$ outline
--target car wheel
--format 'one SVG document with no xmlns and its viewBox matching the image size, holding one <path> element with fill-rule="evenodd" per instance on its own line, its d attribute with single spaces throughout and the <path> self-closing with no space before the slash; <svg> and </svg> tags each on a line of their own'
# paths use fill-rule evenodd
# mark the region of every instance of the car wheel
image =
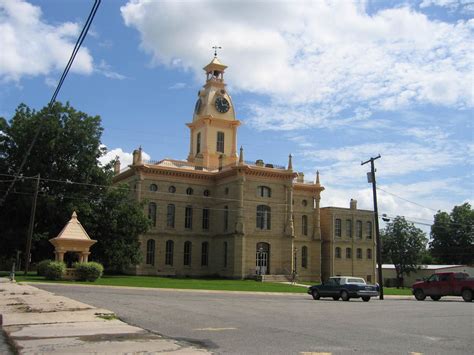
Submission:
<svg viewBox="0 0 474 355">
<path fill-rule="evenodd" d="M 318 300 L 320 299 L 320 295 L 318 291 L 316 290 L 312 290 L 312 296 L 314 300 Z"/>
<path fill-rule="evenodd" d="M 365 302 L 369 302 L 370 301 L 370 297 L 362 297 L 362 300 Z"/>
<path fill-rule="evenodd" d="M 349 295 L 347 291 L 343 290 L 342 292 L 341 290 L 341 299 L 344 301 L 349 301 Z"/>
<path fill-rule="evenodd" d="M 440 300 L 441 296 L 437 295 L 433 296 L 430 296 L 430 297 L 433 301 L 437 301 Z"/>
<path fill-rule="evenodd" d="M 473 293 L 472 290 L 466 289 L 462 291 L 462 297 L 464 301 L 468 302 L 472 302 L 473 297 Z"/>
<path fill-rule="evenodd" d="M 424 291 L 420 289 L 416 289 L 418 290 L 415 290 L 414 294 L 415 298 L 419 301 L 421 301 L 425 300 L 426 296 L 424 293 Z"/>
<path fill-rule="evenodd" d="M 333 300 L 337 301 L 337 299 L 338 301 L 340 297 L 338 296 L 333 296 Z"/>
</svg>

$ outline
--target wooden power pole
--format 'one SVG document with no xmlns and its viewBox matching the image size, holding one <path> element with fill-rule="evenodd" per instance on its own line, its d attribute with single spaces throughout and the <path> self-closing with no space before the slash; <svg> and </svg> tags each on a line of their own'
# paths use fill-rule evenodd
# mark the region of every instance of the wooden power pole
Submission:
<svg viewBox="0 0 474 355">
<path fill-rule="evenodd" d="M 27 238 L 26 249 L 24 259 L 25 257 L 25 265 L 24 274 L 27 275 L 29 269 L 31 249 L 32 240 L 34 228 L 35 213 L 36 209 L 37 198 L 39 187 L 40 178 L 40 174 L 37 175 L 35 191 L 32 203 L 28 233 Z"/>
</svg>

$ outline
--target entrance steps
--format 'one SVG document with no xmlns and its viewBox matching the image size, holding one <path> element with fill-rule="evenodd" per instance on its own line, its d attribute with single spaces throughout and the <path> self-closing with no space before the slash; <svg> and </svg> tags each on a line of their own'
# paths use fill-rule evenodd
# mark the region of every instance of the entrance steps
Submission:
<svg viewBox="0 0 474 355">
<path fill-rule="evenodd" d="M 268 282 L 286 282 L 291 281 L 291 275 L 275 275 L 269 274 L 271 275 L 256 275 L 256 279 L 257 281 Z"/>
</svg>

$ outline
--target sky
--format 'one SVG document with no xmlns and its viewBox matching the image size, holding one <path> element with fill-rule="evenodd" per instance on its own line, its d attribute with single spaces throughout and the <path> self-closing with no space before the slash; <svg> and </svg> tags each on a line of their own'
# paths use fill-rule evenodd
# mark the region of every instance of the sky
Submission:
<svg viewBox="0 0 474 355">
<path fill-rule="evenodd" d="M 246 160 L 261 160 L 285 166 L 291 152 L 295 171 L 304 172 L 306 180 L 313 180 L 318 169 L 324 189 L 320 205 L 348 207 L 350 198 L 358 200 L 358 208 L 373 209 L 372 190 L 366 176 L 369 166 L 360 163 L 380 154 L 381 158 L 376 160 L 379 212 L 392 216 L 401 215 L 426 230 L 437 210 L 449 211 L 456 205 L 473 201 L 474 182 L 473 97 L 474 2 L 466 0 L 367 1 L 189 1 L 103 0 L 87 37 L 58 96 L 59 100 L 91 115 L 101 115 L 104 131 L 102 142 L 109 150 L 103 161 L 119 156 L 123 164 L 131 162 L 131 151 L 142 145 L 146 158 L 157 160 L 165 158 L 186 159 L 189 148 L 189 132 L 184 123 L 191 122 L 197 93 L 206 78 L 202 69 L 213 57 L 213 45 L 221 46 L 217 58 L 229 67 L 224 76 L 239 120 L 238 144 L 243 146 Z M 0 0 L 0 115 L 10 120 L 20 102 L 38 110 L 48 104 L 92 5 L 93 0 Z"/>
</svg>

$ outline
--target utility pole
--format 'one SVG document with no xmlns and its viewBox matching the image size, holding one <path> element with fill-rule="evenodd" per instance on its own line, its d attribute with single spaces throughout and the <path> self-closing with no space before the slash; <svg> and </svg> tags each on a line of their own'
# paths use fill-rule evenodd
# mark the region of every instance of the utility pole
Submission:
<svg viewBox="0 0 474 355">
<path fill-rule="evenodd" d="M 378 214 L 377 196 L 376 191 L 376 183 L 374 161 L 377 159 L 381 158 L 380 154 L 374 158 L 372 157 L 368 160 L 360 164 L 363 165 L 369 162 L 371 163 L 371 169 L 370 176 L 368 172 L 368 182 L 372 183 L 373 193 L 374 213 L 375 225 L 376 239 L 377 257 L 378 273 L 377 271 L 378 278 L 378 282 L 380 289 L 380 294 L 379 296 L 380 300 L 384 300 L 383 285 L 382 269 L 381 250 L 381 244 L 379 227 Z"/>
<path fill-rule="evenodd" d="M 24 275 L 26 276 L 28 272 L 30 261 L 31 248 L 33 232 L 34 228 L 34 223 L 36 207 L 37 198 L 39 187 L 40 178 L 40 174 L 38 174 L 37 177 L 35 191 L 32 203 L 32 207 L 31 209 L 29 226 L 27 238 L 26 250 L 24 258 L 25 258 L 25 266 Z"/>
</svg>

